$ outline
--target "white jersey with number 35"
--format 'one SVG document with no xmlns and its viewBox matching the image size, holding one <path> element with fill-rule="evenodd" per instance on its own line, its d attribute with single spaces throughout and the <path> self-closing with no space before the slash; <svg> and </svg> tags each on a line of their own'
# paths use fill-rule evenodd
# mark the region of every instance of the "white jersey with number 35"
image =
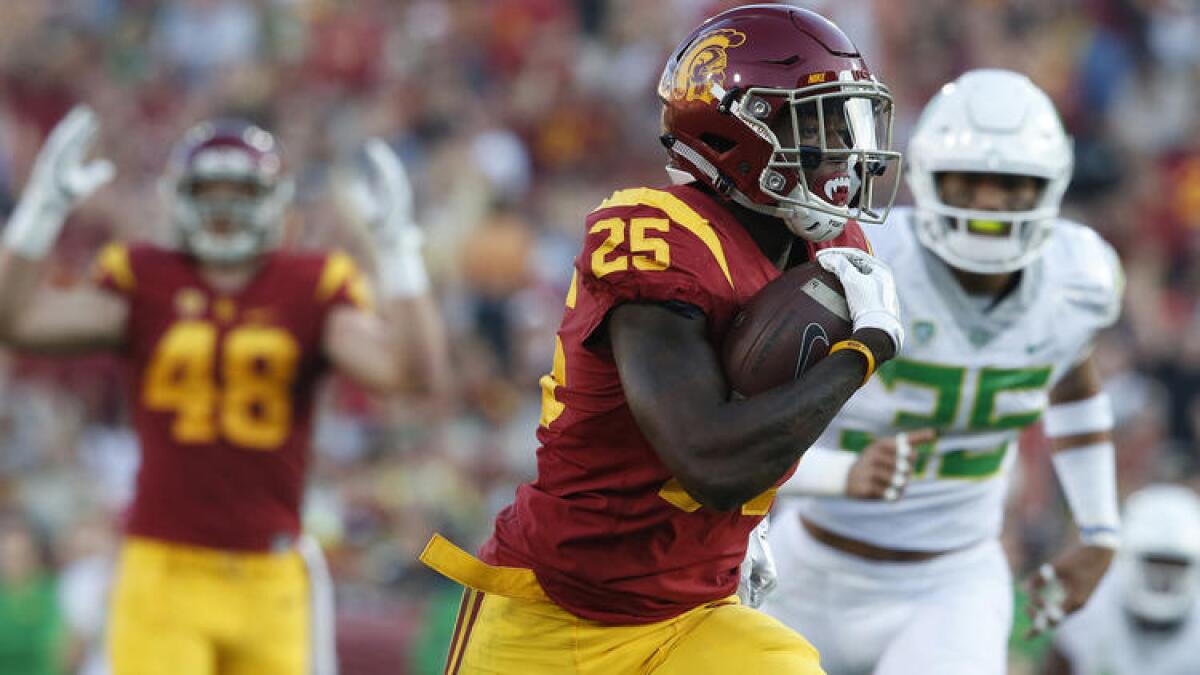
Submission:
<svg viewBox="0 0 1200 675">
<path fill-rule="evenodd" d="M 1066 220 L 1057 221 L 1043 255 L 1023 270 L 1017 286 L 996 303 L 966 294 L 946 265 L 917 241 L 911 210 L 897 208 L 886 225 L 869 231 L 875 253 L 894 269 L 907 336 L 901 355 L 884 366 L 846 405 L 818 442 L 820 446 L 858 453 L 878 435 L 893 435 L 902 430 L 932 427 L 940 433 L 936 442 L 917 448 L 913 478 L 899 502 L 862 501 L 839 498 L 800 498 L 803 516 L 828 530 L 882 547 L 911 550 L 949 550 L 999 535 L 1008 470 L 1015 459 L 1018 433 L 1041 417 L 1053 385 L 1087 355 L 1095 333 L 1117 320 L 1123 283 L 1119 261 L 1111 247 L 1089 228 Z"/>
</svg>

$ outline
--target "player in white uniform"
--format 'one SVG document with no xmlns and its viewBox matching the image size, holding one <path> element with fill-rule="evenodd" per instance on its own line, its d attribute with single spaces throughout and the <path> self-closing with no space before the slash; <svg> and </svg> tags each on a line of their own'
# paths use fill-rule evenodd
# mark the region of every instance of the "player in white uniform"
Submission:
<svg viewBox="0 0 1200 675">
<path fill-rule="evenodd" d="M 1055 467 L 1082 535 L 1082 543 L 1061 554 L 1034 579 L 1037 624 L 1044 629 L 1083 604 L 1107 569 L 1119 535 L 1110 409 L 1089 355 L 1093 337 L 1119 315 L 1122 280 L 1119 262 L 1111 248 L 1088 227 L 1057 218 L 1059 205 L 1072 172 L 1072 149 L 1050 100 L 1025 77 L 1008 71 L 979 70 L 946 85 L 924 110 L 907 153 L 915 209 L 895 209 L 887 224 L 870 232 L 876 255 L 894 268 L 908 337 L 902 352 L 855 395 L 801 462 L 772 518 L 770 543 L 775 555 L 779 584 L 762 608 L 805 634 L 818 649 L 829 674 L 937 674 L 1004 674 L 1013 604 L 1010 571 L 999 542 L 1009 470 L 1016 458 L 1018 433 L 1042 417 L 1053 442 Z"/>
<path fill-rule="evenodd" d="M 1122 548 L 1115 564 L 1084 609 L 1066 620 L 1057 633 L 1044 675 L 1194 675 L 1200 672 L 1200 606 L 1196 602 L 1200 587 L 1200 499 L 1193 490 L 1180 486 L 1158 485 L 1143 489 L 1128 498 L 1124 514 Z"/>
</svg>

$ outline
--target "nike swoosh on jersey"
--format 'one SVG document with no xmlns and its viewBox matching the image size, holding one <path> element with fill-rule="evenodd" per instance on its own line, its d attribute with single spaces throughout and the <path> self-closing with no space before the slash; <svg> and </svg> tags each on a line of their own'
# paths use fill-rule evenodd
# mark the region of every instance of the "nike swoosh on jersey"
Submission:
<svg viewBox="0 0 1200 675">
<path fill-rule="evenodd" d="M 1027 344 L 1025 348 L 1027 354 L 1033 354 L 1053 344 L 1053 338 L 1049 338 L 1036 343 Z"/>
</svg>

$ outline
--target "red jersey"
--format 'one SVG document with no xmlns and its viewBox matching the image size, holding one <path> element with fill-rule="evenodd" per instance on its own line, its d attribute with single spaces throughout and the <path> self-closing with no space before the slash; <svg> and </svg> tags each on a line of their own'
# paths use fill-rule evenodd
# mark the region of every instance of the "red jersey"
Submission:
<svg viewBox="0 0 1200 675">
<path fill-rule="evenodd" d="M 679 301 L 699 307 L 706 316 L 708 338 L 717 354 L 737 308 L 780 273 L 723 204 L 691 184 L 660 190 L 641 188 L 618 191 L 587 218 L 587 232 L 557 335 L 552 373 L 543 378 L 537 480 L 518 489 L 515 502 L 498 515 L 493 536 L 479 552 L 486 563 L 532 569 L 548 596 L 562 607 L 583 618 L 614 624 L 641 624 L 668 619 L 704 603 L 733 594 L 750 532 L 769 510 L 775 489 L 743 505 L 739 512 L 721 513 L 702 508 L 673 478 L 638 427 L 627 404 L 611 351 L 604 340 L 589 341 L 612 309 L 621 303 Z M 862 231 L 852 222 L 840 238 L 820 246 L 868 246 Z"/>
<path fill-rule="evenodd" d="M 344 254 L 268 253 L 251 283 L 237 294 L 221 294 L 204 282 L 191 258 L 182 253 L 149 246 L 128 247 L 113 244 L 102 251 L 95 266 L 98 283 L 128 300 L 125 352 L 132 370 L 129 397 L 142 457 L 126 533 L 173 542 L 230 550 L 267 550 L 285 545 L 298 535 L 316 378 L 328 367 L 321 350 L 324 321 L 332 308 L 342 304 L 365 305 L 367 289 L 352 260 Z"/>
</svg>

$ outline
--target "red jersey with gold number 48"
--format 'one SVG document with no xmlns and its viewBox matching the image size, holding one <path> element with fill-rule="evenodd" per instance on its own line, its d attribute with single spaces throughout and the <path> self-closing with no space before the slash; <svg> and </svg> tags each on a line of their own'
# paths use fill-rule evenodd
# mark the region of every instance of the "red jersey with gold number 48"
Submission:
<svg viewBox="0 0 1200 675">
<path fill-rule="evenodd" d="M 532 568 L 550 599 L 580 617 L 613 624 L 638 624 L 663 620 L 734 592 L 749 533 L 768 511 L 774 497 L 774 488 L 727 514 L 703 509 L 672 477 L 638 427 L 627 404 L 613 358 L 604 340 L 593 340 L 611 310 L 621 303 L 679 301 L 704 311 L 709 339 L 717 353 L 737 308 L 780 273 L 725 207 L 693 184 L 660 190 L 640 188 L 617 191 L 586 219 L 586 240 L 578 258 L 556 342 L 552 373 L 543 378 L 537 480 L 518 489 L 515 502 L 498 515 L 493 535 L 480 552 L 488 564 Z M 819 246 L 869 246 L 858 225 L 851 222 L 841 237 Z"/>
<path fill-rule="evenodd" d="M 339 304 L 366 305 L 366 287 L 352 260 L 344 254 L 267 253 L 253 281 L 239 293 L 227 295 L 216 292 L 200 277 L 192 259 L 179 252 L 152 247 L 111 244 L 100 253 L 95 266 L 97 283 L 129 300 L 125 349 L 132 372 L 130 398 L 142 459 L 126 533 L 167 541 L 230 550 L 268 550 L 286 545 L 300 533 L 299 515 L 308 453 L 315 381 L 327 367 L 320 346 L 327 313 Z"/>
</svg>

